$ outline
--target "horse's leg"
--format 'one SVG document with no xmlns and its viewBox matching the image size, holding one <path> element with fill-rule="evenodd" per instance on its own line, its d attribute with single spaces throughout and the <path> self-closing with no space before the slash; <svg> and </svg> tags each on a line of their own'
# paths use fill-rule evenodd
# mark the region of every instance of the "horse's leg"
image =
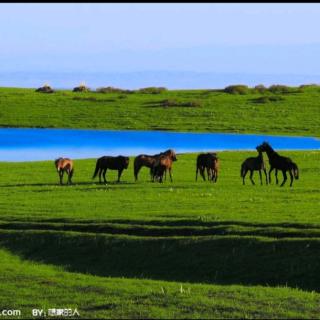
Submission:
<svg viewBox="0 0 320 320">
<path fill-rule="evenodd" d="M 278 169 L 275 169 L 276 185 L 277 184 L 278 186 Z"/>
<path fill-rule="evenodd" d="M 244 169 L 243 178 L 243 185 L 245 185 L 245 177 L 248 171 L 248 169 Z"/>
<path fill-rule="evenodd" d="M 214 182 L 215 182 L 215 172 L 213 168 L 210 169 L 211 175 L 211 181 Z"/>
<path fill-rule="evenodd" d="M 123 169 L 119 169 L 118 172 L 118 182 L 120 182 L 120 178 L 123 171 Z"/>
<path fill-rule="evenodd" d="M 70 173 L 70 184 L 72 184 L 72 179 L 74 172 L 73 168 Z"/>
<path fill-rule="evenodd" d="M 286 171 L 284 170 L 282 170 L 284 180 L 283 181 L 281 185 L 280 184 L 281 188 L 285 183 L 287 179 Z"/>
<path fill-rule="evenodd" d="M 154 182 L 153 171 L 153 167 L 150 167 L 150 179 L 153 183 Z"/>
<path fill-rule="evenodd" d="M 173 168 L 170 168 L 168 169 L 171 182 L 173 182 L 171 170 Z"/>
<path fill-rule="evenodd" d="M 267 173 L 266 169 L 263 169 L 265 174 L 266 181 L 266 185 L 268 185 L 268 182 Z"/>
<path fill-rule="evenodd" d="M 68 182 L 69 186 L 71 184 L 70 179 L 70 170 L 67 170 Z"/>
<path fill-rule="evenodd" d="M 199 169 L 201 177 L 202 177 L 203 181 L 205 181 L 204 169 L 205 171 L 204 167 L 201 166 Z"/>
<path fill-rule="evenodd" d="M 63 183 L 63 178 L 64 172 L 65 171 L 61 170 L 59 172 L 60 181 L 60 185 L 64 184 Z"/>
<path fill-rule="evenodd" d="M 139 180 L 138 179 L 138 174 L 141 168 L 141 166 L 140 165 L 136 165 L 135 163 L 134 170 L 135 181 Z"/>
<path fill-rule="evenodd" d="M 215 173 L 215 184 L 217 182 L 218 176 L 218 171 L 216 168 Z"/>
<path fill-rule="evenodd" d="M 101 180 L 102 170 L 103 169 L 99 168 L 99 173 L 98 171 L 99 177 L 99 182 L 101 185 L 102 181 Z"/>
<path fill-rule="evenodd" d="M 207 173 L 208 181 L 212 180 L 212 175 L 211 168 L 209 167 L 207 167 Z"/>
<path fill-rule="evenodd" d="M 271 173 L 274 168 L 272 166 L 269 171 L 269 184 L 271 184 Z"/>
<path fill-rule="evenodd" d="M 290 187 L 292 187 L 293 181 L 293 175 L 292 170 L 289 170 L 290 180 L 291 180 L 290 183 Z"/>
<path fill-rule="evenodd" d="M 250 170 L 250 179 L 253 185 L 255 185 L 254 181 L 253 180 L 253 175 L 254 171 L 252 170 Z"/>
<path fill-rule="evenodd" d="M 106 168 L 104 169 L 103 170 L 103 175 L 104 183 L 107 184 L 106 176 L 107 168 Z"/>
<path fill-rule="evenodd" d="M 154 168 L 150 168 L 151 180 L 153 183 L 155 179 L 155 171 L 157 170 L 153 167 Z"/>
<path fill-rule="evenodd" d="M 261 185 L 263 185 L 262 180 L 261 168 L 259 171 L 260 181 Z"/>
</svg>

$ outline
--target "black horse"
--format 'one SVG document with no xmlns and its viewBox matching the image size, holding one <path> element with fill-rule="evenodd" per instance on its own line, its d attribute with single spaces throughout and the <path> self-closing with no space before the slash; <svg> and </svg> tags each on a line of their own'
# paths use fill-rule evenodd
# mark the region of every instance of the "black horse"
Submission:
<svg viewBox="0 0 320 320">
<path fill-rule="evenodd" d="M 263 170 L 265 174 L 266 182 L 267 185 L 268 183 L 266 167 L 264 162 L 261 148 L 258 146 L 256 148 L 259 154 L 257 157 L 250 157 L 248 158 L 242 163 L 240 173 L 241 178 L 242 177 L 243 181 L 243 185 L 245 185 L 245 177 L 248 171 L 250 171 L 250 179 L 253 185 L 255 184 L 253 180 L 253 175 L 254 171 L 259 171 L 260 181 L 261 185 L 263 184 L 262 181 L 262 177 L 261 170 Z"/>
<path fill-rule="evenodd" d="M 277 170 L 278 170 L 282 171 L 284 180 L 280 186 L 282 187 L 285 183 L 287 179 L 287 175 L 286 172 L 289 171 L 290 179 L 291 179 L 290 186 L 291 187 L 293 183 L 293 176 L 295 179 L 299 179 L 299 170 L 297 164 L 292 161 L 289 157 L 280 156 L 278 153 L 273 150 L 269 143 L 265 142 L 264 142 L 259 146 L 258 146 L 261 151 L 266 152 L 269 159 L 270 168 L 269 173 L 269 183 L 271 183 L 271 173 L 273 169 L 276 169 L 276 182 L 278 185 Z"/>
<path fill-rule="evenodd" d="M 214 182 L 217 182 L 219 166 L 219 161 L 216 153 L 208 152 L 210 153 L 202 153 L 197 156 L 196 167 L 196 182 L 198 177 L 198 172 L 199 172 L 205 182 L 205 175 L 204 173 L 206 169 L 207 171 L 208 181 L 210 180 Z"/>
<path fill-rule="evenodd" d="M 128 168 L 129 163 L 129 159 L 128 157 L 120 156 L 115 157 L 109 156 L 104 156 L 98 159 L 97 159 L 95 171 L 92 178 L 93 180 L 97 175 L 99 172 L 99 181 L 101 184 L 101 175 L 103 175 L 104 182 L 107 183 L 106 178 L 106 173 L 107 169 L 116 170 L 118 170 L 118 180 L 116 181 L 120 182 L 120 178 L 123 171 L 123 170 Z"/>
</svg>

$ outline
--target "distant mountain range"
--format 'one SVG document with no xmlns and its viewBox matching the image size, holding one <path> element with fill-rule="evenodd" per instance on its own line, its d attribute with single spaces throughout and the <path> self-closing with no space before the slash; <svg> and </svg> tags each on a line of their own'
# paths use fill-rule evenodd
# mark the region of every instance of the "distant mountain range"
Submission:
<svg viewBox="0 0 320 320">
<path fill-rule="evenodd" d="M 151 86 L 163 86 L 172 89 L 206 89 L 223 88 L 228 85 L 233 84 L 245 84 L 249 86 L 254 86 L 258 84 L 263 84 L 267 86 L 274 84 L 283 84 L 295 86 L 312 83 L 320 83 L 320 75 L 263 74 L 227 73 L 201 72 L 185 71 L 144 71 L 140 72 L 58 72 L 0 72 L 0 87 L 25 87 L 36 88 L 48 82 L 52 87 L 59 89 L 67 89 L 75 87 L 84 81 L 86 85 L 93 89 L 104 86 L 112 86 L 127 89 L 136 89 Z"/>
</svg>

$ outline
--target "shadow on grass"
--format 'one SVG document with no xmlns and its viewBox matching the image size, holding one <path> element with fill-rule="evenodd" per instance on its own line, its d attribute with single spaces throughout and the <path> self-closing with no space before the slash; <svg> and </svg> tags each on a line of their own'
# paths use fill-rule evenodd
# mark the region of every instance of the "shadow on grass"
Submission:
<svg viewBox="0 0 320 320">
<path fill-rule="evenodd" d="M 212 236 L 220 235 L 229 236 L 248 236 L 267 237 L 275 239 L 286 238 L 320 238 L 320 225 L 312 224 L 284 223 L 261 223 L 237 221 L 213 221 L 207 222 L 199 220 L 184 219 L 174 220 L 143 220 L 113 219 L 105 221 L 97 220 L 81 220 L 61 218 L 53 218 L 51 219 L 34 220 L 10 219 L 0 221 L 0 230 L 30 230 L 69 231 L 87 233 L 126 235 L 144 237 L 169 237 Z"/>
<path fill-rule="evenodd" d="M 319 257 L 320 247 L 320 238 L 292 239 L 274 239 L 257 237 L 237 236 L 188 237 L 182 238 L 169 237 L 165 238 L 149 238 L 99 234 L 91 234 L 55 231 L 6 231 L 2 230 L 0 240 L 2 246 L 25 259 L 64 267 L 68 271 L 85 273 L 101 276 L 137 278 L 202 283 L 283 286 L 320 291 Z"/>
<path fill-rule="evenodd" d="M 107 184 L 103 183 L 100 183 L 96 181 L 86 181 L 84 182 L 75 182 L 70 185 L 65 183 L 62 186 L 58 183 L 28 183 L 8 184 L 2 184 L 1 183 L 0 188 L 4 188 L 29 187 L 44 187 L 48 186 L 67 187 L 77 186 L 88 185 L 96 185 L 103 186 Z M 119 182 L 115 181 L 109 181 L 108 180 L 107 185 L 123 185 L 134 184 L 134 182 L 122 181 Z"/>
</svg>

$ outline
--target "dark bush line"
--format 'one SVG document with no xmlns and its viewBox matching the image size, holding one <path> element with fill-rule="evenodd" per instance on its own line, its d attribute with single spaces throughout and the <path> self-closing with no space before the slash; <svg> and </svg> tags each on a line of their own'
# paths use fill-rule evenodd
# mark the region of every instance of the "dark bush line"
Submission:
<svg viewBox="0 0 320 320">
<path fill-rule="evenodd" d="M 142 88 L 136 91 L 139 93 L 152 94 L 158 94 L 168 91 L 168 89 L 164 87 L 145 87 L 147 88 Z"/>
<path fill-rule="evenodd" d="M 134 93 L 134 91 L 130 90 L 120 89 L 122 88 L 117 88 L 109 86 L 107 87 L 101 87 L 96 89 L 96 92 L 99 93 L 122 93 L 127 94 Z"/>
<path fill-rule="evenodd" d="M 255 103 L 260 103 L 262 104 L 272 102 L 276 102 L 286 100 L 281 96 L 261 96 L 261 97 L 254 99 L 250 100 Z"/>
<path fill-rule="evenodd" d="M 232 85 L 225 87 L 222 91 L 226 93 L 233 94 L 240 94 L 242 95 L 252 93 L 267 93 L 280 94 L 301 93 L 306 86 L 300 86 L 299 88 L 286 86 L 287 85 L 272 85 L 268 87 L 268 88 L 261 84 L 256 86 L 252 88 L 250 88 L 246 85 L 238 84 L 240 85 Z"/>
<path fill-rule="evenodd" d="M 166 107 L 199 107 L 201 106 L 201 102 L 197 100 L 189 101 L 179 101 L 171 99 L 166 99 L 161 102 L 161 106 Z"/>
<path fill-rule="evenodd" d="M 128 90 L 109 86 L 107 87 L 101 87 L 96 90 L 96 92 L 101 93 L 116 93 L 129 94 L 134 93 L 153 94 L 159 94 L 164 92 L 168 90 L 164 87 L 149 87 L 143 88 L 136 90 Z"/>
</svg>

